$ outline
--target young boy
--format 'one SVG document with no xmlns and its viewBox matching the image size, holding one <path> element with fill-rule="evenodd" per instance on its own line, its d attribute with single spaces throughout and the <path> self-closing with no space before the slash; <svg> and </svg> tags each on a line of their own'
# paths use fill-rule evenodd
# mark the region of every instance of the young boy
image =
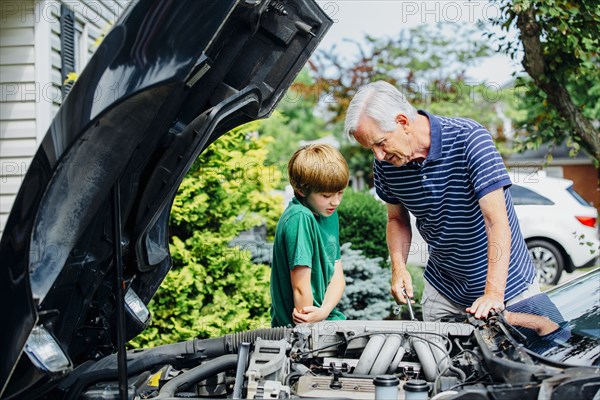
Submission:
<svg viewBox="0 0 600 400">
<path fill-rule="evenodd" d="M 349 170 L 346 162 L 338 150 L 329 145 L 318 144 L 305 146 L 296 151 L 289 161 L 288 168 L 289 179 L 295 195 L 278 222 L 274 242 L 270 289 L 272 299 L 271 314 L 271 323 L 273 327 L 283 326 L 327 320 L 339 320 L 347 318 L 336 308 L 345 288 L 345 283 L 340 256 L 338 215 L 336 209 L 342 200 L 343 192 L 349 182 Z"/>
</svg>

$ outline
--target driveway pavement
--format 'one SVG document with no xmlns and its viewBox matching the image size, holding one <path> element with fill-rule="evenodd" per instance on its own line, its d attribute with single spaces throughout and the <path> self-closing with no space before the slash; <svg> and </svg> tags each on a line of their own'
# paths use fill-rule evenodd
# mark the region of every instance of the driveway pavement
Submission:
<svg viewBox="0 0 600 400">
<path fill-rule="evenodd" d="M 559 285 L 563 283 L 567 282 L 592 270 L 596 268 L 597 267 L 593 267 L 589 268 L 583 268 L 577 269 L 571 273 L 566 273 L 564 271 L 558 283 Z"/>
</svg>

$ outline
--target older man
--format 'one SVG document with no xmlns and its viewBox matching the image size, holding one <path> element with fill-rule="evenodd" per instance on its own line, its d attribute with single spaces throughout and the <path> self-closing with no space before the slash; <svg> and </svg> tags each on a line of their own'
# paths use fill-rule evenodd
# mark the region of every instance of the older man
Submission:
<svg viewBox="0 0 600 400">
<path fill-rule="evenodd" d="M 413 293 L 411 277 L 406 268 L 406 261 L 411 241 L 409 211 L 416 216 L 418 229 L 429 246 L 429 259 L 424 275 L 426 282 L 422 300 L 424 319 L 430 321 L 464 319 L 469 312 L 477 318 L 486 317 L 492 309 L 499 311 L 509 304 L 539 292 L 535 277 L 535 271 L 519 228 L 508 187 L 512 184 L 489 132 L 474 120 L 436 116 L 414 108 L 398 89 L 386 82 L 378 81 L 360 88 L 348 107 L 345 125 L 345 132 L 374 154 L 374 177 L 377 194 L 388 204 L 387 241 L 392 263 L 392 294 L 398 302 L 405 303 L 402 288 L 412 297 Z"/>
</svg>

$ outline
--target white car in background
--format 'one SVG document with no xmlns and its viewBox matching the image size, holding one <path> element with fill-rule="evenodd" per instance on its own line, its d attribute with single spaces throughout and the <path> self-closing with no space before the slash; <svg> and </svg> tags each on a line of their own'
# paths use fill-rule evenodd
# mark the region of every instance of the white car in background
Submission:
<svg viewBox="0 0 600 400">
<path fill-rule="evenodd" d="M 563 271 L 572 272 L 577 268 L 599 266 L 600 243 L 598 233 L 598 211 L 573 190 L 573 182 L 566 179 L 549 177 L 542 173 L 536 174 L 511 174 L 513 184 L 510 189 L 522 233 L 537 271 L 539 282 L 546 285 L 555 284 L 559 281 Z M 413 235 L 407 263 L 413 265 L 426 266 L 428 255 L 427 245 L 417 230 L 414 218 L 411 214 L 412 230 Z"/>
<path fill-rule="evenodd" d="M 531 256 L 538 273 L 540 284 L 557 284 L 563 271 L 572 272 L 577 268 L 599 265 L 600 244 L 598 238 L 598 211 L 584 200 L 573 188 L 573 182 L 570 180 L 545 176 L 545 174 L 513 175 L 514 183 L 510 189 L 520 226 Z"/>
</svg>

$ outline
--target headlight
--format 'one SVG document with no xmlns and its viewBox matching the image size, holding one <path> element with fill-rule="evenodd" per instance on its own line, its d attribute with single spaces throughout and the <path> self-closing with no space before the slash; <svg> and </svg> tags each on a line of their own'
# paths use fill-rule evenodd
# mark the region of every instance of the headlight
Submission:
<svg viewBox="0 0 600 400">
<path fill-rule="evenodd" d="M 36 367 L 42 370 L 53 374 L 65 372 L 72 369 L 72 364 L 69 358 L 64 352 L 53 335 L 42 326 L 36 326 L 31 333 L 25 345 L 25 352 Z"/>
<path fill-rule="evenodd" d="M 144 325 L 149 321 L 150 315 L 149 311 L 145 305 L 135 292 L 130 287 L 125 294 L 125 303 L 127 308 L 130 313 Z"/>
</svg>

